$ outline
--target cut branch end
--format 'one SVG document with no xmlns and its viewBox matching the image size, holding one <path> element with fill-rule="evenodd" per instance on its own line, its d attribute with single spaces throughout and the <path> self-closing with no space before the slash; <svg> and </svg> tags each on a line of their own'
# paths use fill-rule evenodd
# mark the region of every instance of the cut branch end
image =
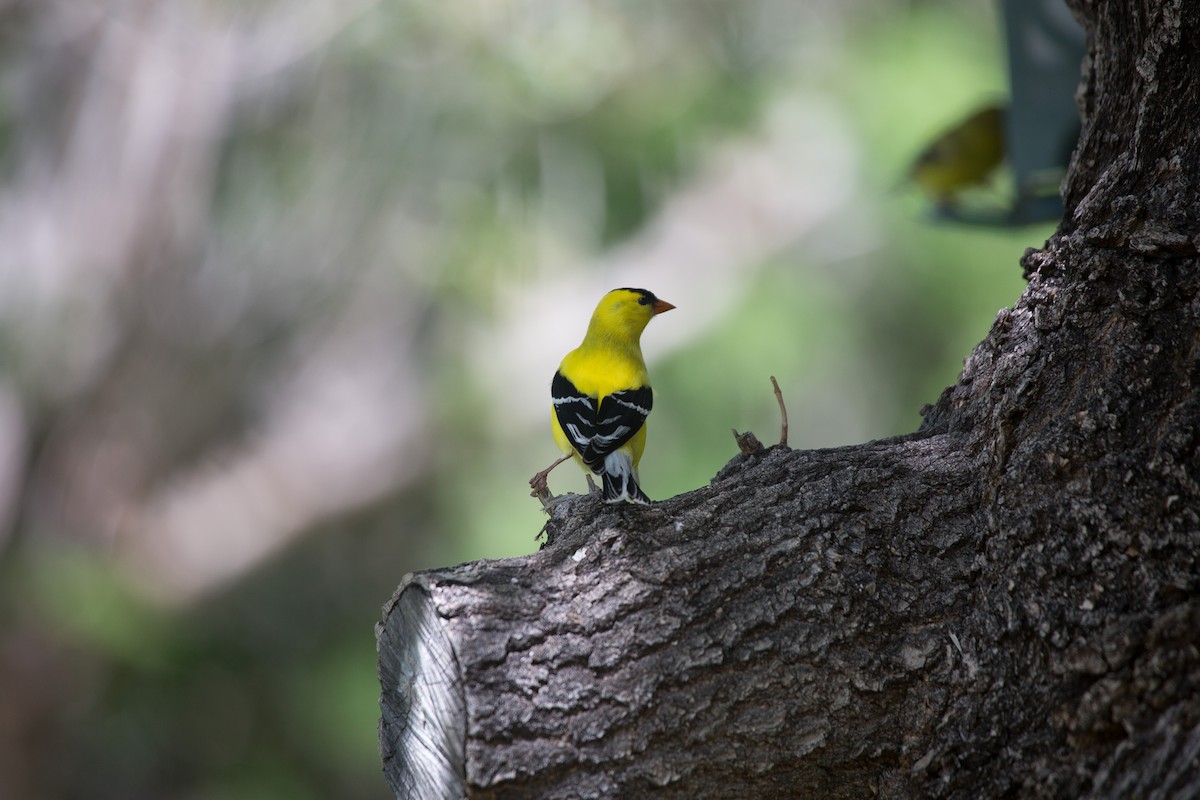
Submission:
<svg viewBox="0 0 1200 800">
<path fill-rule="evenodd" d="M 738 445 L 740 452 L 743 456 L 755 454 L 763 451 L 764 447 L 761 442 L 753 432 L 738 433 L 737 429 L 732 429 L 733 436 Z"/>
</svg>

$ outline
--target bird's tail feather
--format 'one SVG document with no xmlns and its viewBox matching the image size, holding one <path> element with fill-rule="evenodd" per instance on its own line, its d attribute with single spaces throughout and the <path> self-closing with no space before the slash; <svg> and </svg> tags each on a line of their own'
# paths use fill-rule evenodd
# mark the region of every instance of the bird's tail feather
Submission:
<svg viewBox="0 0 1200 800">
<path fill-rule="evenodd" d="M 636 472 L 631 459 L 627 454 L 617 451 L 606 457 L 603 470 L 600 472 L 603 484 L 604 501 L 609 504 L 624 501 L 646 504 L 651 502 L 647 495 L 642 491 L 638 483 Z"/>
<path fill-rule="evenodd" d="M 632 476 L 626 475 L 613 476 L 606 472 L 602 474 L 604 498 L 605 503 L 614 503 L 625 501 L 646 504 L 651 501 Z"/>
</svg>

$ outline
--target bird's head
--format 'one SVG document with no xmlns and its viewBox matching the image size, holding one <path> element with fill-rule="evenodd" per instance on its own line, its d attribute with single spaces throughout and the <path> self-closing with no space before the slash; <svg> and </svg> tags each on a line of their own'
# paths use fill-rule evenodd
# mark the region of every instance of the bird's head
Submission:
<svg viewBox="0 0 1200 800">
<path fill-rule="evenodd" d="M 674 309 L 673 305 L 656 297 L 653 293 L 645 289 L 627 288 L 620 288 L 607 293 L 599 303 L 593 315 L 589 329 L 589 334 L 593 331 L 639 336 L 653 316 Z"/>
</svg>

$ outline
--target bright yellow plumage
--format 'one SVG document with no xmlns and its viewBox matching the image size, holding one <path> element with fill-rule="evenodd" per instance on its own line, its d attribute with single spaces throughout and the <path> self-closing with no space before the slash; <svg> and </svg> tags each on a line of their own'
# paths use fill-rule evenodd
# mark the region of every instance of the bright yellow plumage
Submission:
<svg viewBox="0 0 1200 800">
<path fill-rule="evenodd" d="M 606 501 L 648 502 L 638 483 L 636 471 L 646 444 L 646 421 L 653 399 L 639 338 L 651 318 L 674 307 L 642 289 L 617 289 L 605 295 L 594 311 L 582 344 L 564 357 L 552 384 L 552 432 L 559 448 L 586 469 L 603 477 Z M 545 489 L 545 476 L 559 461 L 530 480 L 535 489 Z"/>
</svg>

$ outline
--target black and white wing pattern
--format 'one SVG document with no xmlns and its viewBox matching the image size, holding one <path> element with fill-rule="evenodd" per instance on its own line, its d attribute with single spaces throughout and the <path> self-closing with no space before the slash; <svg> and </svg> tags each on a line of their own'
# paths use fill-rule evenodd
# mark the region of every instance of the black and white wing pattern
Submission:
<svg viewBox="0 0 1200 800">
<path fill-rule="evenodd" d="M 551 386 L 553 406 L 560 426 L 587 467 L 598 474 L 605 474 L 605 459 L 632 438 L 644 425 L 653 405 L 653 392 L 649 386 L 615 392 L 598 400 L 580 392 L 570 380 L 557 371 Z"/>
</svg>

